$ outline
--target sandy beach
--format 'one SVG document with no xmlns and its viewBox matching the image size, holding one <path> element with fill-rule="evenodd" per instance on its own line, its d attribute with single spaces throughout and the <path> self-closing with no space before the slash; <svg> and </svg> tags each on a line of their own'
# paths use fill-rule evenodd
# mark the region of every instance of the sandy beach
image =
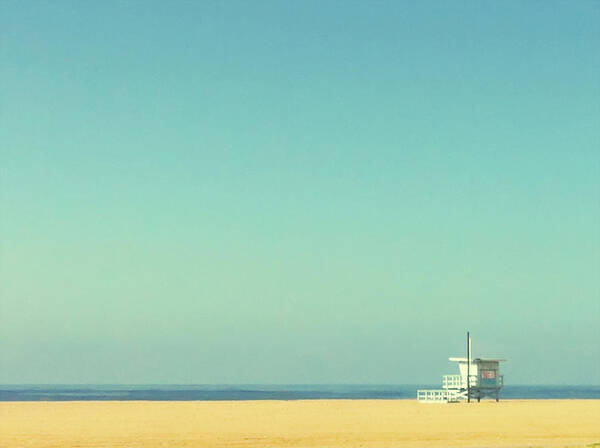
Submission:
<svg viewBox="0 0 600 448">
<path fill-rule="evenodd" d="M 448 446 L 493 447 L 600 446 L 600 400 L 521 400 L 464 404 L 419 404 L 411 400 L 309 400 L 305 401 L 168 402 L 0 402 L 0 444 L 3 448 L 24 447 L 245 447 L 443 447 Z"/>
</svg>

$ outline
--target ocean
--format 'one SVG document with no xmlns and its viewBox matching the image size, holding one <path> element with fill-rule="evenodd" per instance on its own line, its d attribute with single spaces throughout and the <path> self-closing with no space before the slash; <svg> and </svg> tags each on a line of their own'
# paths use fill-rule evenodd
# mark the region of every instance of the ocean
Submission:
<svg viewBox="0 0 600 448">
<path fill-rule="evenodd" d="M 438 389 L 440 385 L 0 385 L 0 401 L 61 401 L 156 400 L 162 401 L 171 400 L 179 401 L 202 400 L 211 401 L 234 400 L 291 400 L 314 399 L 416 399 L 416 389 Z M 600 386 L 551 386 L 508 385 L 501 391 L 501 399 L 600 399 Z"/>
</svg>

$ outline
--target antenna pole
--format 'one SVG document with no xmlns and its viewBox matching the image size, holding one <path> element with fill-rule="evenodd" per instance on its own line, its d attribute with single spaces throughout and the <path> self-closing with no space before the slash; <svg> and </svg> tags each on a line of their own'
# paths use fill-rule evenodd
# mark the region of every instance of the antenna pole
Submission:
<svg viewBox="0 0 600 448">
<path fill-rule="evenodd" d="M 467 333 L 467 400 L 469 404 L 470 402 L 470 335 L 468 331 Z"/>
</svg>

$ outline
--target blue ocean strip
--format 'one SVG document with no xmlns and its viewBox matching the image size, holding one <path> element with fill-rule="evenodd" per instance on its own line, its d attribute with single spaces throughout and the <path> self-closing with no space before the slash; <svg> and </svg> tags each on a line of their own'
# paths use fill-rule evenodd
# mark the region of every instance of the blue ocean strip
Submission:
<svg viewBox="0 0 600 448">
<path fill-rule="evenodd" d="M 195 400 L 212 401 L 235 400 L 295 400 L 318 399 L 415 399 L 417 389 L 439 388 L 439 385 L 0 385 L 0 401 L 108 401 L 113 400 L 126 401 L 135 400 L 158 401 L 190 401 Z M 508 385 L 501 391 L 501 399 L 600 399 L 600 386 L 550 386 Z"/>
</svg>

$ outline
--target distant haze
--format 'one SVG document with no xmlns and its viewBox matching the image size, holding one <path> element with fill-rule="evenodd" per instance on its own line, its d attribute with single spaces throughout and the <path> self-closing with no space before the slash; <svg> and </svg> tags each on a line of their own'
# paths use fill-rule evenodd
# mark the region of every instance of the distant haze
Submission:
<svg viewBox="0 0 600 448">
<path fill-rule="evenodd" d="M 447 357 L 464 355 L 466 330 L 473 334 L 473 356 L 502 356 L 506 384 L 600 384 L 600 2 L 332 2 L 294 1 L 234 2 L 31 2 L 1 1 L 0 14 L 0 383 L 438 383 L 442 374 L 455 372 Z"/>
</svg>

